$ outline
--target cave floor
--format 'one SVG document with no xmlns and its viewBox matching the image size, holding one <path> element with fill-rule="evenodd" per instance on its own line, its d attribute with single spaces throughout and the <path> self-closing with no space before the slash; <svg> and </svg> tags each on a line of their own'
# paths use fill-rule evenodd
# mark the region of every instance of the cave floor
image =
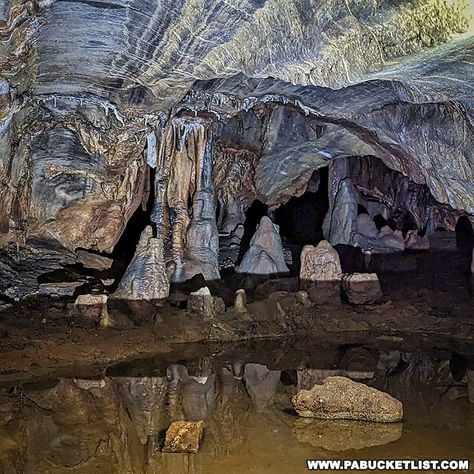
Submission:
<svg viewBox="0 0 474 474">
<path fill-rule="evenodd" d="M 0 384 L 20 383 L 65 376 L 91 376 L 102 375 L 114 365 L 145 359 L 158 358 L 170 361 L 178 356 L 182 360 L 188 352 L 191 357 L 235 350 L 259 342 L 263 355 L 290 343 L 298 355 L 297 344 L 309 346 L 313 355 L 326 352 L 328 347 L 336 348 L 349 345 L 365 345 L 381 350 L 424 351 L 450 354 L 454 352 L 461 354 L 474 364 L 474 317 L 471 298 L 444 300 L 439 295 L 431 301 L 426 289 L 411 297 L 385 298 L 384 304 L 371 306 L 351 306 L 343 303 L 341 307 L 314 306 L 305 307 L 297 303 L 294 294 L 281 293 L 265 300 L 249 304 L 247 314 L 238 314 L 231 309 L 215 319 L 205 319 L 186 310 L 170 307 L 156 308 L 144 303 L 123 306 L 109 307 L 109 312 L 119 324 L 114 328 L 89 327 L 71 311 L 73 304 L 64 302 L 32 301 L 14 307 L 0 315 L 4 336 L 0 340 Z M 130 322 L 131 313 L 135 321 L 140 320 L 139 326 Z"/>
</svg>

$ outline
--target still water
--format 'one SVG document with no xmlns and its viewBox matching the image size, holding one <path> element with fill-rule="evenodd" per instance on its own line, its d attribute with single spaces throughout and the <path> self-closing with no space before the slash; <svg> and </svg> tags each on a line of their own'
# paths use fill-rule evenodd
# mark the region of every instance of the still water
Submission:
<svg viewBox="0 0 474 474">
<path fill-rule="evenodd" d="M 2 386 L 0 409 L 0 473 L 178 473 L 306 473 L 306 459 L 468 459 L 474 464 L 474 406 L 468 401 L 465 372 L 470 359 L 446 349 L 395 350 L 377 345 L 358 344 L 324 347 L 317 341 L 272 340 L 238 346 L 200 345 L 177 346 L 168 355 L 105 368 L 101 376 L 76 378 L 74 373 L 59 380 L 53 377 L 29 384 Z M 349 421 L 310 420 L 298 418 L 292 409 L 291 398 L 298 389 L 308 388 L 330 374 L 347 375 L 390 393 L 404 402 L 405 418 L 402 423 L 378 424 Z M 205 433 L 198 455 L 161 453 L 164 433 L 172 420 L 205 420 Z"/>
</svg>

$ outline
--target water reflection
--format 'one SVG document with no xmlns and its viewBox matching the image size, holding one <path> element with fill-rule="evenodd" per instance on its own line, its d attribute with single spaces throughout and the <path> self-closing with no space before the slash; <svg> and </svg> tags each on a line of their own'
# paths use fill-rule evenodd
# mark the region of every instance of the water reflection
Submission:
<svg viewBox="0 0 474 474">
<path fill-rule="evenodd" d="M 469 458 L 474 451 L 474 412 L 467 396 L 466 378 L 452 377 L 449 360 L 424 353 L 394 353 L 365 348 L 336 348 L 321 355 L 319 365 L 311 353 L 288 352 L 285 360 L 278 351 L 269 354 L 269 345 L 248 352 L 220 350 L 189 352 L 183 347 L 179 359 L 173 354 L 163 358 L 122 365 L 108 370 L 107 376 L 93 380 L 81 378 L 65 378 L 40 386 L 4 388 L 0 405 L 0 473 L 175 473 L 304 472 L 306 458 L 404 458 L 408 457 Z M 377 424 L 351 421 L 305 420 L 297 418 L 292 411 L 291 398 L 299 388 L 308 388 L 334 372 L 358 379 L 389 392 L 405 402 L 405 424 Z M 205 420 L 205 434 L 198 455 L 165 454 L 161 452 L 164 432 L 175 420 Z"/>
</svg>

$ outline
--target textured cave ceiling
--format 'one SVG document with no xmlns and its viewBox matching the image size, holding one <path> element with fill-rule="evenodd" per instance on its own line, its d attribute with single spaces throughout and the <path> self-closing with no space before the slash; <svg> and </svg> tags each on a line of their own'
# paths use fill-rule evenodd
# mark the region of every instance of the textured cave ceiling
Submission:
<svg viewBox="0 0 474 474">
<path fill-rule="evenodd" d="M 142 163 L 150 128 L 171 120 L 176 116 L 212 120 L 219 133 L 246 141 L 245 134 L 231 136 L 232 121 L 266 105 L 274 108 L 267 121 L 256 174 L 257 194 L 271 206 L 291 197 L 286 188 L 301 188 L 298 178 L 310 179 L 311 172 L 334 158 L 371 155 L 420 184 L 427 184 L 436 200 L 473 215 L 474 211 L 473 64 L 472 3 L 452 0 L 98 0 L 0 0 L 0 240 L 3 246 L 14 240 L 46 236 L 71 250 L 80 247 L 111 251 L 131 215 L 141 202 L 147 178 Z"/>
</svg>

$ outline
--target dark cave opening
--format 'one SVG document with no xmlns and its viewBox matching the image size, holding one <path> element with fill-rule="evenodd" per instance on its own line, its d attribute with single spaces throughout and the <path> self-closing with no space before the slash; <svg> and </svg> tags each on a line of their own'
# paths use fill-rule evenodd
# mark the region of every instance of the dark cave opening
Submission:
<svg viewBox="0 0 474 474">
<path fill-rule="evenodd" d="M 239 254 L 238 259 L 239 263 L 243 257 L 250 246 L 250 242 L 262 218 L 268 214 L 268 205 L 265 204 L 258 200 L 255 200 L 248 209 L 245 214 L 246 218 L 244 224 L 244 232 L 241 240 Z"/>
<path fill-rule="evenodd" d="M 472 252 L 474 244 L 474 232 L 472 224 L 467 216 L 461 216 L 458 220 L 456 224 L 455 230 L 456 234 L 456 244 L 458 249 L 464 252 Z"/>
<path fill-rule="evenodd" d="M 320 241 L 324 239 L 323 230 L 323 223 L 329 209 L 328 186 L 328 168 L 323 168 L 314 172 L 308 184 L 308 189 L 301 197 L 293 197 L 285 204 L 278 208 L 275 212 L 275 222 L 280 228 L 280 233 L 283 240 L 287 245 L 302 247 L 306 245 L 317 245 Z"/>
</svg>

